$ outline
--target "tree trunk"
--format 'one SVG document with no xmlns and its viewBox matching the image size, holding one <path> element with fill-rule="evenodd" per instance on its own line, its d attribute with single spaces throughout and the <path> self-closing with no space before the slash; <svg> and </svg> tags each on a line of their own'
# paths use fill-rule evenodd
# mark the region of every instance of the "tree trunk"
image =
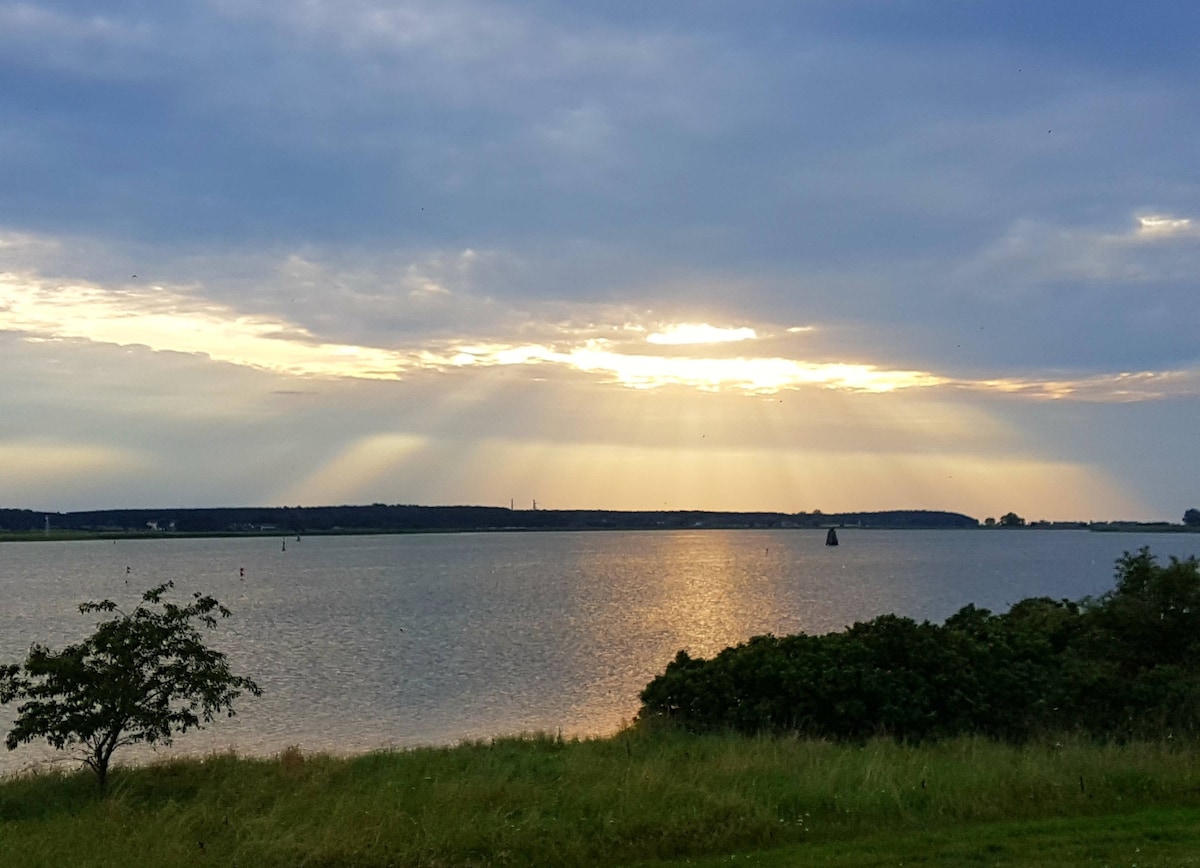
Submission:
<svg viewBox="0 0 1200 868">
<path fill-rule="evenodd" d="M 98 749 L 91 754 L 85 761 L 86 765 L 92 769 L 96 776 L 99 788 L 102 793 L 106 792 L 109 767 L 112 751 L 108 750 Z"/>
</svg>

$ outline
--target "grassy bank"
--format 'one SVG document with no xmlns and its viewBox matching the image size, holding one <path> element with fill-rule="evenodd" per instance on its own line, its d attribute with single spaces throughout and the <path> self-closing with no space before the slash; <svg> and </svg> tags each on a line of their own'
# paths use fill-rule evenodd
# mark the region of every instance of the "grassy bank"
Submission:
<svg viewBox="0 0 1200 868">
<path fill-rule="evenodd" d="M 0 782 L 0 866 L 158 866 L 206 864 L 255 866 L 524 865 L 731 864 L 787 865 L 982 864 L 1182 864 L 1200 849 L 1200 747 L 1167 742 L 1101 746 L 1074 742 L 1010 747 L 979 739 L 958 739 L 920 748 L 878 740 L 859 747 L 785 738 L 759 739 L 657 732 L 578 742 L 543 737 L 339 759 L 290 751 L 268 761 L 222 756 L 114 771 L 109 797 L 100 798 L 92 776 L 49 774 Z"/>
</svg>

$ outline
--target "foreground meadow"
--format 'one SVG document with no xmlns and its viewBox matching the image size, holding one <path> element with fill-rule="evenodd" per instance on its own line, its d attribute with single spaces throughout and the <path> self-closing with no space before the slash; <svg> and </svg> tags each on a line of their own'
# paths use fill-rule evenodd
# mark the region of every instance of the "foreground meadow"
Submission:
<svg viewBox="0 0 1200 868">
<path fill-rule="evenodd" d="M 344 758 L 309 756 L 293 750 L 263 761 L 226 755 L 114 770 L 106 797 L 90 774 L 43 774 L 0 781 L 0 866 L 165 866 L 206 864 L 251 866 L 732 865 L 1200 865 L 1200 789 L 1200 746 L 1168 740 L 1118 745 L 1068 741 L 1009 746 L 980 738 L 959 738 L 917 747 L 880 739 L 855 746 L 812 740 L 630 730 L 608 739 L 573 741 L 544 736 Z"/>
</svg>

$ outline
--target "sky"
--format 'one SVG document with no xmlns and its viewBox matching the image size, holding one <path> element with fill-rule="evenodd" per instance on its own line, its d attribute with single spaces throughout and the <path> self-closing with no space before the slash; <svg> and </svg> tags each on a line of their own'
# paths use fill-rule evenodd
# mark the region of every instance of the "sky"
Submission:
<svg viewBox="0 0 1200 868">
<path fill-rule="evenodd" d="M 1200 172 L 1200 5 L 1186 2 L 870 0 L 631 2 L 624 0 L 179 0 L 0 1 L 0 506 L 42 510 L 401 503 L 567 508 L 813 511 L 946 509 L 982 518 L 1014 511 L 1031 520 L 1178 520 L 1200 501 Z"/>
</svg>

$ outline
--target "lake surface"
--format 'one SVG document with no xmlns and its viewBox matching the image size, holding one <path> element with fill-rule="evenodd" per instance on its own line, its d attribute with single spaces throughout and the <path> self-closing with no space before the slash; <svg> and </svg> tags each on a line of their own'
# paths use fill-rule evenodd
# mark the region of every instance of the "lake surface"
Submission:
<svg viewBox="0 0 1200 868">
<path fill-rule="evenodd" d="M 250 675 L 266 690 L 263 698 L 243 697 L 236 716 L 176 741 L 175 754 L 229 749 L 266 756 L 294 744 L 307 751 L 354 752 L 377 748 L 437 744 L 538 730 L 581 736 L 613 733 L 637 714 L 639 691 L 682 649 L 704 657 L 758 634 L 823 633 L 888 612 L 939 622 L 970 602 L 999 611 L 1028 596 L 1080 599 L 1112 588 L 1114 560 L 1146 544 L 1160 557 L 1200 555 L 1200 534 L 1092 534 L 1085 531 L 889 531 L 840 529 L 841 546 L 825 547 L 823 530 L 463 534 L 0 543 L 0 661 L 21 660 L 34 640 L 59 648 L 88 634 L 98 619 L 77 613 L 80 601 L 109 598 L 130 609 L 146 588 L 171 579 L 182 596 L 196 590 L 212 594 L 234 611 L 210 638 L 229 655 L 236 673 Z M 40 745 L 10 753 L 0 748 L 0 774 L 58 757 Z M 5 734 L 14 714 L 12 706 L 0 709 L 0 726 Z M 153 754 L 126 750 L 116 757 L 127 762 Z"/>
</svg>

